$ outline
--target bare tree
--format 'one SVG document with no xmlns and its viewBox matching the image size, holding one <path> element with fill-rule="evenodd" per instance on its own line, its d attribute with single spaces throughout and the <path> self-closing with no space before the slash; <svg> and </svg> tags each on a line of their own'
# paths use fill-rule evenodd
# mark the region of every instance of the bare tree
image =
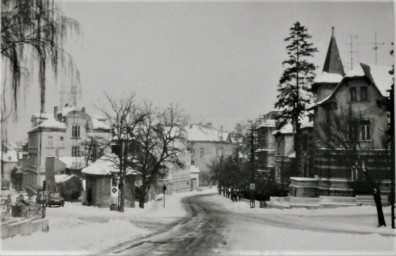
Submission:
<svg viewBox="0 0 396 256">
<path fill-rule="evenodd" d="M 108 147 L 110 142 L 105 140 L 103 137 L 94 135 L 88 135 L 86 139 L 82 140 L 79 144 L 84 147 L 85 150 L 83 151 L 82 156 L 84 156 L 85 160 L 85 165 L 88 166 L 89 162 L 93 162 L 100 158 L 100 157 L 104 155 L 104 151 L 106 147 Z"/>
<path fill-rule="evenodd" d="M 380 226 L 386 226 L 382 208 L 380 193 L 380 187 L 379 182 L 374 182 L 374 181 L 369 173 L 366 169 L 365 162 L 363 158 L 369 154 L 375 155 L 379 153 L 375 150 L 374 150 L 372 145 L 363 145 L 360 136 L 366 132 L 361 122 L 364 121 L 364 113 L 357 111 L 353 111 L 351 105 L 346 109 L 341 109 L 338 113 L 334 111 L 329 111 L 326 122 L 319 123 L 319 130 L 317 134 L 320 143 L 326 150 L 330 150 L 332 154 L 338 156 L 337 159 L 348 169 L 356 171 L 359 177 L 363 177 L 368 190 L 372 193 L 377 208 L 378 224 Z M 385 159 L 389 155 L 385 147 Z M 381 156 L 377 155 L 376 159 Z"/>
<path fill-rule="evenodd" d="M 131 149 L 136 136 L 137 128 L 142 125 L 146 118 L 146 113 L 141 110 L 135 99 L 135 95 L 131 94 L 121 99 L 114 99 L 107 95 L 106 94 L 107 101 L 110 105 L 110 109 L 101 108 L 102 113 L 105 115 L 112 129 L 113 135 L 112 143 L 114 143 L 118 149 L 117 159 L 114 159 L 114 163 L 119 167 L 120 175 L 120 204 L 119 211 L 124 212 L 125 196 L 124 186 L 127 166 L 132 166 L 132 160 Z"/>
<path fill-rule="evenodd" d="M 145 115 L 143 122 L 139 124 L 135 133 L 130 133 L 130 136 L 134 136 L 132 149 L 134 160 L 134 166 L 136 166 L 142 182 L 141 193 L 139 200 L 139 207 L 144 209 L 145 197 L 149 190 L 151 185 L 155 184 L 156 180 L 167 171 L 168 168 L 175 165 L 181 167 L 184 165 L 180 158 L 180 154 L 186 147 L 187 142 L 185 128 L 187 124 L 187 118 L 183 111 L 176 105 L 172 105 L 162 110 L 146 102 L 143 107 L 143 112 Z"/>
</svg>

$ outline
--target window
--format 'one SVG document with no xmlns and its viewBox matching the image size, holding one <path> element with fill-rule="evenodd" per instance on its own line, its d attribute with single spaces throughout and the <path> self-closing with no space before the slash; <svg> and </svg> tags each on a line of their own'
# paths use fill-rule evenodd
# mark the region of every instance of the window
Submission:
<svg viewBox="0 0 396 256">
<path fill-rule="evenodd" d="M 363 120 L 365 121 L 361 121 L 361 125 L 360 138 L 362 140 L 369 140 L 371 139 L 370 128 L 370 122 L 367 120 Z"/>
<path fill-rule="evenodd" d="M 75 157 L 79 157 L 80 155 L 80 150 L 78 146 L 73 146 L 72 149 L 72 156 Z"/>
<path fill-rule="evenodd" d="M 203 157 L 203 152 L 204 154 L 203 149 L 204 148 L 200 148 L 199 153 L 200 153 L 200 157 Z"/>
<path fill-rule="evenodd" d="M 76 125 L 73 125 L 72 128 L 72 138 L 79 138 L 80 136 L 80 126 Z"/>
<path fill-rule="evenodd" d="M 348 90 L 350 90 L 350 101 L 356 101 L 356 87 L 352 87 Z"/>
<path fill-rule="evenodd" d="M 54 137 L 50 136 L 49 135 L 47 143 L 47 147 L 53 147 L 53 138 Z"/>
<path fill-rule="evenodd" d="M 64 146 L 64 138 L 62 135 L 60 138 L 60 147 L 63 148 Z"/>
<path fill-rule="evenodd" d="M 368 99 L 367 95 L 368 97 L 367 92 L 367 86 L 363 86 L 365 87 L 360 87 L 360 101 L 365 101 Z"/>
<path fill-rule="evenodd" d="M 191 165 L 195 165 L 195 163 L 192 159 L 191 164 Z"/>
<path fill-rule="evenodd" d="M 191 154 L 193 157 L 194 153 L 194 148 L 192 148 L 191 150 Z"/>
</svg>

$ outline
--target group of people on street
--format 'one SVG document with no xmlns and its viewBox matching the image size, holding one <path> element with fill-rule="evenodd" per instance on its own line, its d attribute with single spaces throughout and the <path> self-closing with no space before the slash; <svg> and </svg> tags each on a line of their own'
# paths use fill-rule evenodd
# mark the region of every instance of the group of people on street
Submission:
<svg viewBox="0 0 396 256">
<path fill-rule="evenodd" d="M 227 198 L 231 199 L 233 203 L 234 202 L 241 201 L 243 197 L 243 190 L 241 187 L 235 186 L 226 186 L 222 185 L 224 186 L 219 186 L 219 192 L 220 196 L 222 194 Z"/>
</svg>

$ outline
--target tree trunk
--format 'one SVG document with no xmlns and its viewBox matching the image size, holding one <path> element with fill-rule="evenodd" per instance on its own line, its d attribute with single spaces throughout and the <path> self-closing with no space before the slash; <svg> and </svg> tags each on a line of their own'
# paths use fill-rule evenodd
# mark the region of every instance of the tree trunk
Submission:
<svg viewBox="0 0 396 256">
<path fill-rule="evenodd" d="M 373 190 L 373 195 L 376 206 L 378 219 L 378 227 L 385 226 L 386 226 L 384 215 L 383 213 L 381 200 L 380 191 L 376 189 Z"/>
<path fill-rule="evenodd" d="M 145 199 L 145 195 L 146 197 L 145 193 L 142 195 L 140 195 L 139 202 L 139 208 L 143 208 L 142 209 L 144 208 Z"/>
</svg>

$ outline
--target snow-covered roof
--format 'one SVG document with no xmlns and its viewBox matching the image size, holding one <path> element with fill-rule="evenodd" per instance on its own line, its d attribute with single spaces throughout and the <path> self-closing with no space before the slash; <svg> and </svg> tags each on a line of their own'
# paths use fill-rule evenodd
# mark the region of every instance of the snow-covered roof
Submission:
<svg viewBox="0 0 396 256">
<path fill-rule="evenodd" d="M 290 154 L 287 156 L 290 158 L 295 158 L 296 157 L 296 153 L 294 152 Z"/>
<path fill-rule="evenodd" d="M 82 168 L 82 173 L 93 175 L 110 175 L 113 173 L 119 173 L 119 168 L 118 164 L 117 164 L 119 160 L 117 156 L 114 154 L 109 154 L 111 155 L 106 155 L 95 161 L 94 163 L 83 169 Z M 126 175 L 135 175 L 138 173 L 132 169 L 127 167 L 126 171 Z"/>
<path fill-rule="evenodd" d="M 44 128 L 53 129 L 60 130 L 58 129 L 65 130 L 66 128 L 66 124 L 62 122 L 60 122 L 56 120 L 52 116 L 40 124 L 36 126 L 30 130 L 28 131 L 30 132 L 34 131 L 40 128 Z"/>
<path fill-rule="evenodd" d="M 301 129 L 306 128 L 313 128 L 313 121 L 309 122 L 306 122 L 302 123 L 300 127 Z"/>
<path fill-rule="evenodd" d="M 316 76 L 314 83 L 339 83 L 342 79 L 343 78 L 341 74 L 335 73 L 331 73 L 323 72 Z"/>
<path fill-rule="evenodd" d="M 273 149 L 263 148 L 259 148 L 255 151 L 258 152 L 271 152 L 276 150 Z"/>
<path fill-rule="evenodd" d="M 276 127 L 276 120 L 272 119 L 267 119 L 263 120 L 260 120 L 257 125 L 258 128 L 263 127 Z"/>
<path fill-rule="evenodd" d="M 212 127 L 202 126 L 204 125 L 191 124 L 193 125 L 189 125 L 186 129 L 187 137 L 189 141 L 215 141 L 219 142 L 222 141 L 226 141 L 228 136 L 228 133 L 224 132 L 222 132 Z"/>
<path fill-rule="evenodd" d="M 68 114 L 73 111 L 79 111 L 81 110 L 74 106 L 68 106 L 63 108 L 62 108 L 60 112 L 58 112 L 62 114 L 62 116 L 66 116 Z"/>
<path fill-rule="evenodd" d="M 99 114 L 90 114 L 91 118 L 101 121 L 105 121 L 108 119 L 104 116 Z"/>
<path fill-rule="evenodd" d="M 312 109 L 324 103 L 332 98 L 336 93 L 342 85 L 344 80 L 350 78 L 367 77 L 373 84 L 378 90 L 382 96 L 388 96 L 389 93 L 386 91 L 390 89 L 393 82 L 392 75 L 388 74 L 392 67 L 385 66 L 373 65 L 369 65 L 361 63 L 348 73 L 327 97 L 320 101 L 308 107 L 308 110 Z"/>
<path fill-rule="evenodd" d="M 102 121 L 93 117 L 91 119 L 92 121 L 93 129 L 106 129 L 106 130 L 110 129 L 110 126 L 105 123 L 105 121 Z"/>
<path fill-rule="evenodd" d="M 387 66 L 369 65 L 371 77 L 372 78 L 374 83 L 379 90 L 381 92 L 382 96 L 388 96 L 389 94 L 388 90 L 390 89 L 393 82 L 392 75 L 388 74 L 391 69 L 391 67 Z"/>
<path fill-rule="evenodd" d="M 83 157 L 73 157 L 68 156 L 64 157 L 59 157 L 58 159 L 63 162 L 66 166 L 67 169 L 70 169 L 79 170 L 85 167 L 86 166 L 85 162 L 85 158 Z"/>
<path fill-rule="evenodd" d="M 70 175 L 64 174 L 58 174 L 56 175 L 55 176 L 55 183 L 61 183 L 65 182 L 74 177 L 79 177 L 74 174 Z"/>
<path fill-rule="evenodd" d="M 292 134 L 293 132 L 293 126 L 291 122 L 288 122 L 285 124 L 279 129 L 272 132 L 273 135 L 280 133 L 281 134 Z"/>
</svg>

